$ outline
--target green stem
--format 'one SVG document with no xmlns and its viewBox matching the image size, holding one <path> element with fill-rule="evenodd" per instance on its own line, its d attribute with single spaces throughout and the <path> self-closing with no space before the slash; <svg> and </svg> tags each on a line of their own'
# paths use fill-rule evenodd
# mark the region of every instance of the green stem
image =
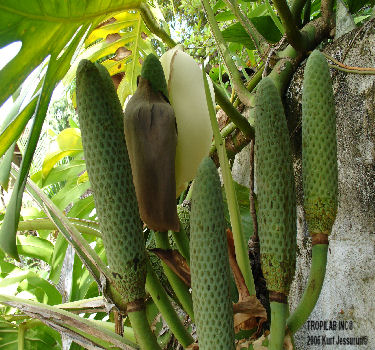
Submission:
<svg viewBox="0 0 375 350">
<path fill-rule="evenodd" d="M 284 26 L 288 41 L 296 50 L 302 52 L 306 50 L 306 46 L 305 39 L 302 34 L 297 27 L 293 16 L 285 0 L 274 0 L 273 3 L 276 8 Z"/>
<path fill-rule="evenodd" d="M 269 0 L 266 0 L 266 4 L 268 11 L 268 12 L 272 19 L 275 24 L 279 30 L 282 34 L 283 35 L 285 34 L 285 30 L 280 21 L 278 17 L 275 13 L 269 2 Z"/>
<path fill-rule="evenodd" d="M 194 184 L 194 179 L 190 185 L 189 190 L 185 198 L 185 200 L 190 201 L 192 197 L 192 192 Z"/>
<path fill-rule="evenodd" d="M 190 264 L 190 252 L 189 248 L 190 242 L 186 232 L 182 225 L 180 220 L 180 231 L 178 232 L 171 231 L 174 240 L 177 246 L 179 251 L 181 254 L 186 260 L 189 266 Z"/>
<path fill-rule="evenodd" d="M 285 326 L 288 309 L 287 303 L 281 303 L 273 301 L 270 303 L 271 313 L 270 340 L 268 350 L 283 350 L 284 348 L 283 346 L 285 334 Z"/>
<path fill-rule="evenodd" d="M 140 7 L 141 15 L 144 22 L 150 31 L 157 36 L 163 41 L 171 48 L 177 45 L 177 44 L 167 33 L 167 32 L 158 25 L 147 4 L 145 2 L 141 2 Z"/>
<path fill-rule="evenodd" d="M 254 74 L 250 80 L 246 85 L 246 89 L 250 92 L 252 92 L 262 78 L 263 70 L 264 72 L 265 65 L 260 66 L 258 69 Z M 240 101 L 237 98 L 233 105 L 234 108 L 238 107 Z"/>
<path fill-rule="evenodd" d="M 147 319 L 146 310 L 144 307 L 143 309 L 136 311 L 127 313 L 136 338 L 137 342 L 142 350 L 162 350 L 158 344 L 155 336 L 151 329 Z"/>
<path fill-rule="evenodd" d="M 23 323 L 21 323 L 18 328 L 18 337 L 17 335 L 18 341 L 18 350 L 24 350 L 25 348 L 25 332 L 27 328 L 25 324 Z"/>
<path fill-rule="evenodd" d="M 254 138 L 255 132 L 253 127 L 249 123 L 247 119 L 236 109 L 225 95 L 220 87 L 214 83 L 213 86 L 214 86 L 215 98 L 217 102 L 230 119 L 243 133 L 251 138 Z"/>
<path fill-rule="evenodd" d="M 307 0 L 307 1 L 304 8 L 303 19 L 303 23 L 304 27 L 310 20 L 311 10 L 311 0 Z"/>
<path fill-rule="evenodd" d="M 241 218 L 237 199 L 231 172 L 225 147 L 225 142 L 221 136 L 213 104 L 212 103 L 206 75 L 203 69 L 203 78 L 208 109 L 214 136 L 215 143 L 218 151 L 218 155 L 223 178 L 224 186 L 230 217 L 235 247 L 236 258 L 250 295 L 255 295 L 255 286 L 249 260 L 248 255 L 247 243 L 246 243 L 244 238 Z"/>
<path fill-rule="evenodd" d="M 290 10 L 294 18 L 296 23 L 300 23 L 301 21 L 301 14 L 306 2 L 306 0 L 294 0 L 294 1 L 291 6 L 291 8 Z"/>
<path fill-rule="evenodd" d="M 230 134 L 237 128 L 235 124 L 231 122 L 227 125 L 221 130 L 221 137 L 224 139 Z M 210 148 L 209 155 L 211 156 L 216 150 L 216 146 L 215 141 L 213 141 Z"/>
<path fill-rule="evenodd" d="M 334 69 L 348 73 L 363 75 L 375 75 L 375 70 L 370 68 L 368 70 L 356 69 L 351 69 L 345 68 L 335 65 L 329 64 L 329 67 Z"/>
<path fill-rule="evenodd" d="M 317 244 L 312 247 L 312 260 L 309 278 L 308 281 L 307 286 L 301 299 L 297 307 L 287 321 L 287 327 L 290 333 L 293 334 L 305 323 L 315 306 L 319 297 L 325 276 L 327 258 L 328 244 Z"/>
<path fill-rule="evenodd" d="M 269 45 L 264 37 L 260 34 L 256 28 L 245 14 L 241 10 L 238 4 L 237 0 L 224 0 L 228 7 L 236 17 L 246 31 L 249 36 L 253 42 L 258 52 L 261 56 L 265 56 L 269 48 Z"/>
<path fill-rule="evenodd" d="M 211 30 L 216 42 L 219 51 L 223 59 L 229 73 L 231 80 L 239 98 L 245 105 L 250 107 L 254 105 L 254 97 L 246 88 L 243 84 L 240 74 L 232 58 L 229 50 L 221 32 L 216 21 L 215 16 L 211 8 L 208 0 L 201 0 L 207 19 L 210 25 Z"/>
<path fill-rule="evenodd" d="M 18 231 L 37 230 L 56 230 L 58 229 L 54 223 L 48 218 L 39 218 L 31 220 L 20 221 L 18 225 Z M 75 218 L 68 218 L 71 224 L 72 224 L 83 234 L 88 234 L 99 237 L 101 236 L 98 225 L 95 221 L 84 220 Z"/>
<path fill-rule="evenodd" d="M 147 270 L 146 287 L 158 309 L 174 335 L 181 345 L 186 348 L 195 341 L 183 325 L 171 303 L 166 292 L 165 291 L 151 266 L 149 260 L 147 263 Z"/>
<path fill-rule="evenodd" d="M 189 289 L 183 281 L 162 261 L 163 270 L 169 281 L 178 299 L 186 313 L 189 315 L 192 320 L 194 320 L 194 316 L 193 307 L 192 297 L 189 291 Z M 166 250 L 171 249 L 169 242 L 168 236 L 168 232 L 155 232 L 155 240 L 157 248 L 165 249 Z"/>
</svg>

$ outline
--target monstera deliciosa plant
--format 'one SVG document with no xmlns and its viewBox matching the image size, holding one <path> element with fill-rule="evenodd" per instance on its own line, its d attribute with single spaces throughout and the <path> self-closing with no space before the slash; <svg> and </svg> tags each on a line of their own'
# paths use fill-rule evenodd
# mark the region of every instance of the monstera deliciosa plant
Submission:
<svg viewBox="0 0 375 350">
<path fill-rule="evenodd" d="M 0 349 L 177 349 L 180 345 L 187 349 L 280 349 L 293 347 L 293 335 L 305 322 L 317 302 L 324 277 L 329 234 L 337 211 L 337 175 L 334 111 L 327 60 L 316 48 L 334 33 L 336 13 L 344 13 L 359 24 L 370 18 L 375 1 L 292 0 L 227 0 L 175 1 L 101 0 L 72 1 L 0 0 L 0 48 L 18 42 L 21 50 L 0 70 L 0 105 L 10 98 L 13 104 L 8 114 L 0 116 L 0 182 L 4 211 L 0 213 Z M 305 75 L 303 143 L 307 219 L 313 243 L 311 275 L 305 294 L 295 312 L 288 316 L 287 298 L 295 267 L 295 194 L 288 133 L 281 99 L 297 67 L 314 50 Z M 64 84 L 79 118 L 69 117 L 69 127 L 55 134 L 50 151 L 36 165 L 37 149 L 41 143 L 53 91 L 60 82 Z M 258 201 L 253 191 L 234 183 L 228 160 L 256 137 L 256 142 Z M 269 293 L 269 304 L 262 305 L 256 296 L 257 282 L 253 275 L 248 255 L 247 242 L 251 236 L 260 243 L 261 264 Z M 223 110 L 229 119 L 220 128 L 215 115 L 218 110 Z M 321 99 L 315 91 L 323 85 L 329 96 Z M 319 166 L 327 167 L 326 178 L 319 177 Z M 314 135 L 322 135 L 322 144 L 314 145 Z M 19 164 L 15 156 L 20 147 L 22 159 Z M 310 114 L 316 109 L 322 112 L 316 118 Z M 221 168 L 222 188 L 216 169 Z M 249 118 L 239 112 L 246 108 Z"/>
</svg>

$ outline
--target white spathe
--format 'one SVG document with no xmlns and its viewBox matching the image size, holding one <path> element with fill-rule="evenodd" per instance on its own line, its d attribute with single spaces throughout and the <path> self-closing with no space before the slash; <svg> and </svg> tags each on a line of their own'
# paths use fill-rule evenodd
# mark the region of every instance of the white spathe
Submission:
<svg viewBox="0 0 375 350">
<path fill-rule="evenodd" d="M 203 158 L 208 156 L 213 134 L 206 100 L 202 72 L 200 68 L 194 59 L 186 53 L 182 51 L 182 47 L 179 45 L 174 48 L 164 53 L 160 59 L 168 86 L 169 98 L 175 113 L 178 133 L 175 164 L 176 188 L 176 196 L 180 195 L 183 190 L 187 187 L 189 181 L 194 179 L 198 167 Z M 212 100 L 214 104 L 214 92 L 211 80 L 208 78 Z"/>
</svg>

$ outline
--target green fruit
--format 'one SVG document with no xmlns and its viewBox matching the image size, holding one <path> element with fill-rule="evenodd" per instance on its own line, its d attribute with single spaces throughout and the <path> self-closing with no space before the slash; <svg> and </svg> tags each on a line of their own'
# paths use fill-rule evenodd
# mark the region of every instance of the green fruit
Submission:
<svg viewBox="0 0 375 350">
<path fill-rule="evenodd" d="M 258 215 L 260 246 L 262 269 L 269 290 L 288 295 L 295 270 L 296 246 L 296 208 L 294 180 L 288 129 L 280 96 L 271 78 L 267 77 L 260 82 L 257 89 L 255 112 L 256 154 L 256 176 L 258 207 Z"/>
<path fill-rule="evenodd" d="M 160 258 L 155 254 L 151 252 L 149 255 L 149 259 L 150 263 L 160 282 L 166 291 L 169 295 L 174 297 L 175 295 L 168 279 L 164 272 L 162 264 Z M 149 238 L 146 244 L 146 248 L 149 250 L 155 249 L 156 245 L 155 241 L 154 234 L 151 235 L 153 236 Z"/>
<path fill-rule="evenodd" d="M 124 136 L 122 109 L 110 77 L 104 67 L 86 60 L 81 60 L 77 70 L 77 99 L 78 113 L 82 136 L 83 147 L 87 170 L 93 192 L 108 263 L 115 281 L 127 303 L 140 299 L 145 298 L 146 258 L 142 228 L 132 177 L 131 169 Z"/>
<path fill-rule="evenodd" d="M 304 75 L 302 102 L 302 154 L 303 176 L 304 202 L 305 215 L 310 234 L 319 233 L 330 234 L 335 218 L 337 209 L 337 183 L 338 179 L 337 160 L 335 103 L 329 69 L 326 59 L 319 51 L 315 50 L 307 60 Z"/>
<path fill-rule="evenodd" d="M 161 92 L 164 96 L 164 97 L 168 99 L 168 91 L 163 69 L 159 60 L 154 54 L 149 54 L 144 61 L 142 66 L 141 77 L 149 81 L 153 91 L 157 92 Z"/>
<path fill-rule="evenodd" d="M 234 349 L 234 338 L 233 311 L 230 293 L 230 272 L 227 247 L 226 232 L 226 226 L 220 180 L 214 162 L 209 158 L 205 158 L 198 169 L 194 185 L 192 197 L 190 253 L 193 305 L 198 337 L 199 349 L 204 350 L 212 349 L 219 350 L 229 350 Z"/>
<path fill-rule="evenodd" d="M 190 237 L 190 213 L 189 204 L 182 203 L 182 204 L 177 205 L 177 212 L 180 223 L 183 227 L 184 230 L 188 237 Z"/>
</svg>

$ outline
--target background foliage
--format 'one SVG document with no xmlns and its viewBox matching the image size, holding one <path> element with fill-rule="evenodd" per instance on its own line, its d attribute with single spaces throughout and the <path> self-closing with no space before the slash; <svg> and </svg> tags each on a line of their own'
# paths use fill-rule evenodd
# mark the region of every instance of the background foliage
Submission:
<svg viewBox="0 0 375 350">
<path fill-rule="evenodd" d="M 136 340 L 127 322 L 123 339 L 116 335 L 113 314 L 108 315 L 98 287 L 100 273 L 105 270 L 105 254 L 96 217 L 95 207 L 85 167 L 79 128 L 75 111 L 75 72 L 78 62 L 83 58 L 101 62 L 113 77 L 122 104 L 134 91 L 143 60 L 148 53 L 161 54 L 176 43 L 184 44 L 187 52 L 198 60 L 204 59 L 212 79 L 234 106 L 239 106 L 230 72 L 220 56 L 201 4 L 198 0 L 161 0 L 148 3 L 137 0 L 68 1 L 54 0 L 43 2 L 34 0 L 22 1 L 0 0 L 0 47 L 20 41 L 22 46 L 19 52 L 0 72 L 0 106 L 10 97 L 14 105 L 7 115 L 0 115 L 0 180 L 3 201 L 8 209 L 0 213 L 1 227 L 0 244 L 7 255 L 0 251 L 0 328 L 0 349 L 62 349 L 61 333 L 75 339 L 71 349 L 94 344 L 107 349 L 111 343 L 122 349 Z M 243 82 L 250 83 L 265 62 L 243 26 L 224 0 L 218 0 L 211 3 L 217 22 Z M 239 7 L 272 48 L 286 32 L 271 0 L 238 0 Z M 345 0 L 346 4 L 356 24 L 360 25 L 371 17 L 375 0 Z M 162 346 L 173 346 L 171 332 L 166 332 L 163 320 L 156 317 L 158 312 L 151 300 L 147 309 Z M 240 203 L 241 215 L 247 238 L 252 235 L 252 223 L 249 211 L 248 190 L 238 185 L 236 189 Z M 308 22 L 321 16 L 321 0 L 312 0 Z M 68 96 L 50 103 L 53 91 L 61 80 Z M 22 150 L 22 162 L 11 166 L 16 148 Z M 69 242 L 73 245 L 77 253 L 67 253 Z M 90 253 L 101 261 L 91 265 Z M 70 274 L 72 284 L 64 285 Z M 36 152 L 39 141 L 39 148 L 48 152 Z M 48 323 L 42 315 L 49 314 Z M 67 269 L 70 256 L 71 270 Z M 305 17 L 301 11 L 300 22 Z"/>
</svg>

